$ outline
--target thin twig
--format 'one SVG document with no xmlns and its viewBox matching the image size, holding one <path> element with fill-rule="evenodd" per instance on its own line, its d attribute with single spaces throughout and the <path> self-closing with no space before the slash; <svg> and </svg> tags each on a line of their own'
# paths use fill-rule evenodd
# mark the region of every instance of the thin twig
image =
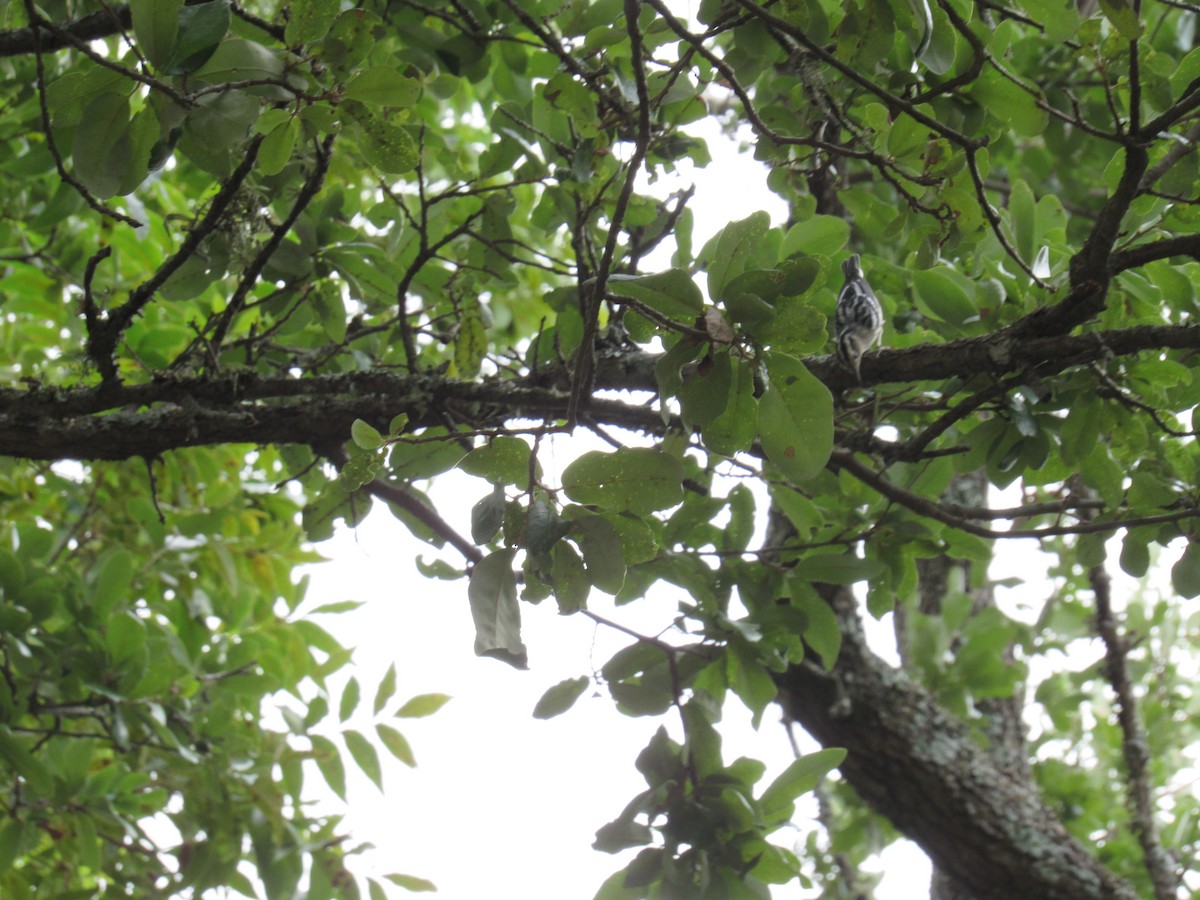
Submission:
<svg viewBox="0 0 1200 900">
<path fill-rule="evenodd" d="M 1163 846 L 1154 817 L 1148 738 L 1140 721 L 1126 657 L 1128 642 L 1121 636 L 1113 614 L 1111 602 L 1111 582 L 1105 567 L 1101 564 L 1092 567 L 1088 574 L 1096 602 L 1096 627 L 1105 647 L 1105 673 L 1116 696 L 1117 715 L 1122 734 L 1122 750 L 1127 769 L 1127 784 L 1133 828 L 1143 852 L 1145 866 L 1153 886 L 1156 900 L 1174 900 L 1180 881 L 1177 865 Z"/>
</svg>

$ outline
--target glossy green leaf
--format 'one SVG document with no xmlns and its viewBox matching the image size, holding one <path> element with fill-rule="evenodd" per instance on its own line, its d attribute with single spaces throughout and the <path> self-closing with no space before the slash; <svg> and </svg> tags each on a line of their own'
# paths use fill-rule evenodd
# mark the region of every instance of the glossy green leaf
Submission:
<svg viewBox="0 0 1200 900">
<path fill-rule="evenodd" d="M 343 92 L 345 98 L 375 105 L 394 107 L 408 107 L 417 101 L 421 91 L 421 84 L 417 79 L 406 76 L 394 69 L 386 67 L 373 67 L 362 72 L 353 78 L 346 86 Z"/>
<path fill-rule="evenodd" d="M 581 515 L 572 519 L 571 529 L 579 541 L 589 582 L 600 590 L 613 595 L 619 592 L 625 581 L 627 569 L 623 554 L 620 536 L 610 520 L 601 516 Z"/>
<path fill-rule="evenodd" d="M 1172 586 L 1177 593 L 1189 600 L 1200 595 L 1200 548 L 1190 541 L 1184 551 L 1172 567 L 1171 572 L 1171 578 Z"/>
<path fill-rule="evenodd" d="M 488 443 L 471 451 L 458 462 L 458 467 L 469 474 L 486 479 L 498 485 L 507 484 L 523 487 L 528 486 L 531 475 L 535 480 L 541 478 L 540 464 L 533 462 L 529 444 L 521 438 L 508 436 L 499 436 Z"/>
<path fill-rule="evenodd" d="M 831 455 L 833 444 L 833 399 L 827 388 L 811 374 L 799 360 L 781 353 L 772 353 L 767 355 L 767 367 L 770 383 L 759 403 L 759 433 L 766 456 L 788 478 L 797 482 L 807 481 L 823 470 Z"/>
<path fill-rule="evenodd" d="M 398 174 L 410 171 L 416 166 L 418 158 L 417 144 L 405 128 L 385 119 L 364 105 L 347 105 L 348 112 L 359 128 L 359 145 L 366 162 L 386 174 Z M 466 321 L 479 321 L 471 316 Z"/>
<path fill-rule="evenodd" d="M 883 564 L 877 559 L 865 559 L 849 554 L 811 553 L 799 559 L 794 569 L 795 574 L 811 582 L 834 584 L 849 584 L 878 577 L 883 571 Z"/>
<path fill-rule="evenodd" d="M 114 93 L 104 93 L 93 100 L 80 126 L 76 131 L 72 152 L 73 165 L 76 176 L 93 194 L 102 199 L 116 195 L 133 162 L 130 137 L 130 106 L 126 96 Z"/>
<path fill-rule="evenodd" d="M 809 257 L 818 256 L 831 256 L 846 248 L 850 235 L 850 229 L 848 223 L 840 217 L 825 215 L 814 215 L 793 225 L 784 237 L 783 250 L 786 255 L 801 253 Z"/>
<path fill-rule="evenodd" d="M 726 299 L 725 287 L 747 268 L 758 243 L 769 227 L 770 219 L 768 214 L 762 211 L 753 213 L 745 219 L 727 224 L 710 243 L 712 255 L 708 262 L 708 288 L 710 296 L 716 300 Z"/>
<path fill-rule="evenodd" d="M 571 708 L 575 703 L 586 691 L 592 682 L 586 675 L 562 681 L 548 689 L 538 701 L 533 711 L 533 717 L 540 719 L 548 719 L 562 714 Z"/>
<path fill-rule="evenodd" d="M 477 544 L 485 544 L 490 542 L 499 531 L 503 523 L 506 509 L 506 498 L 502 485 L 496 484 L 491 492 L 475 503 L 471 510 L 471 538 Z"/>
<path fill-rule="evenodd" d="M 912 274 L 913 282 L 918 298 L 932 314 L 941 320 L 956 325 L 961 325 L 978 316 L 978 311 L 967 290 L 961 282 L 946 272 L 935 269 L 916 270 Z"/>
<path fill-rule="evenodd" d="M 845 760 L 848 751 L 841 748 L 827 748 L 797 758 L 766 788 L 759 801 L 765 817 L 769 820 L 782 821 L 791 817 L 796 799 L 814 789 L 821 779 Z"/>
<path fill-rule="evenodd" d="M 140 50 L 156 68 L 163 66 L 169 59 L 174 46 L 178 30 L 183 0 L 131 0 L 129 6 L 135 36 Z"/>
<path fill-rule="evenodd" d="M 344 722 L 351 717 L 357 708 L 361 697 L 361 688 L 357 678 L 351 677 L 343 691 L 339 707 L 339 721 Z"/>
<path fill-rule="evenodd" d="M 708 450 L 724 456 L 731 456 L 750 448 L 758 431 L 758 401 L 755 397 L 754 373 L 750 363 L 739 359 L 733 361 L 728 395 L 721 413 L 702 427 L 701 432 Z"/>
<path fill-rule="evenodd" d="M 351 425 L 351 437 L 357 446 L 365 450 L 372 450 L 377 449 L 383 445 L 384 439 L 381 433 L 373 426 L 361 419 L 356 419 Z"/>
<path fill-rule="evenodd" d="M 258 158 L 259 169 L 265 175 L 277 175 L 290 160 L 300 133 L 300 124 L 298 119 L 290 119 L 276 127 L 266 136 L 260 146 Z"/>
<path fill-rule="evenodd" d="M 411 698 L 397 711 L 396 716 L 404 718 L 421 718 L 431 715 L 436 712 L 452 698 L 448 694 L 430 693 L 416 696 Z"/>
<path fill-rule="evenodd" d="M 572 544 L 566 541 L 560 541 L 554 547 L 551 553 L 551 574 L 553 589 L 560 613 L 565 615 L 573 613 L 585 608 L 591 585 L 583 560 Z"/>
<path fill-rule="evenodd" d="M 229 0 L 209 0 L 209 2 L 187 5 L 179 12 L 178 31 L 175 46 L 166 65 L 167 74 L 184 75 L 195 71 L 201 67 L 215 51 L 229 29 L 232 19 Z"/>
<path fill-rule="evenodd" d="M 416 767 L 416 760 L 410 745 L 406 738 L 396 729 L 384 723 L 378 723 L 376 727 L 376 733 L 384 747 L 397 759 L 410 767 Z"/>
<path fill-rule="evenodd" d="M 332 24 L 341 8 L 340 0 L 294 0 L 290 5 L 290 13 L 285 30 L 284 37 L 288 46 L 297 46 L 311 43 L 327 35 Z"/>
<path fill-rule="evenodd" d="M 433 882 L 426 879 L 404 874 L 389 874 L 384 876 L 390 882 L 411 892 L 421 892 L 436 891 L 437 887 Z"/>
<path fill-rule="evenodd" d="M 691 276 L 681 269 L 670 269 L 659 273 L 635 276 L 618 274 L 610 276 L 608 284 L 609 292 L 619 296 L 627 296 L 637 301 L 669 318 L 689 325 L 703 310 L 703 296 Z"/>
<path fill-rule="evenodd" d="M 563 471 L 562 486 L 568 497 L 578 503 L 594 504 L 603 508 L 640 514 L 671 507 L 683 500 L 683 469 L 676 458 L 658 450 L 647 448 L 624 448 L 613 452 L 591 451 L 581 455 Z"/>
<path fill-rule="evenodd" d="M 377 751 L 367 738 L 359 732 L 354 730 L 345 730 L 342 735 L 351 756 L 360 769 L 376 786 L 379 790 L 383 791 L 382 771 Z"/>
<path fill-rule="evenodd" d="M 520 621 L 515 574 L 513 570 L 513 550 L 502 550 L 490 554 L 477 563 L 470 579 L 468 597 L 476 632 L 475 651 L 477 655 L 495 657 L 517 668 L 527 668 L 527 652 L 520 635 Z"/>
</svg>

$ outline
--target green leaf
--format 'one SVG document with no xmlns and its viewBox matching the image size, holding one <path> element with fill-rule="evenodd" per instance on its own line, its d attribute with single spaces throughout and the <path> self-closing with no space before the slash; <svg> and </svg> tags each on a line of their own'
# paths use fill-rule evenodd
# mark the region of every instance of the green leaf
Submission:
<svg viewBox="0 0 1200 900">
<path fill-rule="evenodd" d="M 825 315 L 807 301 L 797 297 L 780 299 L 774 316 L 748 330 L 755 339 L 774 350 L 794 354 L 805 354 L 819 352 L 828 341 L 827 321 Z"/>
<path fill-rule="evenodd" d="M 1100 6 L 1106 17 L 1116 28 L 1126 40 L 1135 41 L 1141 37 L 1143 30 L 1136 11 L 1127 0 L 1100 0 Z"/>
<path fill-rule="evenodd" d="M 683 500 L 683 469 L 678 459 L 659 450 L 648 448 L 623 448 L 612 452 L 590 451 L 577 458 L 563 471 L 562 486 L 568 497 L 578 503 L 593 504 L 609 510 L 621 510 L 642 514 L 676 505 Z"/>
<path fill-rule="evenodd" d="M 512 568 L 514 550 L 502 550 L 490 554 L 477 563 L 470 579 L 468 595 L 472 616 L 476 628 L 475 653 L 480 656 L 492 656 L 518 668 L 527 668 L 527 652 L 520 635 L 520 614 L 517 595 L 516 578 Z"/>
<path fill-rule="evenodd" d="M 1122 548 L 1119 559 L 1119 565 L 1125 573 L 1135 578 L 1141 578 L 1145 576 L 1149 568 L 1150 562 L 1149 548 L 1146 539 L 1131 531 L 1126 533 L 1122 543 Z"/>
<path fill-rule="evenodd" d="M 775 700 L 778 690 L 773 678 L 764 666 L 740 645 L 731 645 L 729 664 L 731 670 L 730 679 L 730 686 L 737 695 L 752 713 L 752 726 L 757 729 L 769 704 Z"/>
<path fill-rule="evenodd" d="M 54 780 L 50 772 L 42 761 L 34 756 L 29 749 L 29 741 L 23 737 L 14 736 L 7 725 L 0 725 L 0 759 L 7 763 L 10 768 L 25 780 L 28 790 L 35 795 L 47 795 L 52 789 Z"/>
<path fill-rule="evenodd" d="M 917 41 L 927 43 L 924 52 L 918 57 L 930 71 L 939 76 L 947 74 L 954 66 L 957 44 L 959 43 L 956 39 L 957 31 L 941 8 L 934 4 L 930 4 L 926 7 L 932 13 L 929 26 L 933 30 L 926 41 L 924 34 Z M 922 17 L 917 16 L 919 24 Z"/>
<path fill-rule="evenodd" d="M 1075 464 L 1092 452 L 1098 443 L 1100 433 L 1102 405 L 1098 397 L 1091 393 L 1085 393 L 1075 399 L 1068 409 L 1067 416 L 1061 427 L 1060 438 L 1062 460 L 1069 465 Z"/>
<path fill-rule="evenodd" d="M 821 779 L 845 760 L 848 751 L 841 748 L 828 748 L 796 758 L 766 789 L 759 800 L 764 818 L 769 822 L 781 823 L 790 819 L 793 813 L 795 800 L 815 788 Z"/>
<path fill-rule="evenodd" d="M 878 577 L 884 570 L 884 565 L 879 559 L 863 559 L 848 553 L 831 554 L 827 553 L 811 553 L 799 560 L 794 569 L 795 574 L 811 582 L 846 585 Z"/>
<path fill-rule="evenodd" d="M 690 325 L 703 311 L 704 306 L 702 293 L 691 276 L 683 269 L 670 269 L 663 272 L 647 275 L 630 275 L 614 274 L 609 277 L 608 286 L 609 292 L 619 296 L 627 296 L 671 319 Z"/>
<path fill-rule="evenodd" d="M 300 132 L 300 123 L 298 119 L 292 118 L 274 128 L 264 139 L 260 146 L 256 162 L 260 172 L 268 176 L 275 175 L 282 171 L 290 159 Z"/>
<path fill-rule="evenodd" d="M 9 815 L 0 825 L 0 876 L 4 875 L 12 866 L 18 855 L 24 833 L 24 825 L 18 820 Z"/>
<path fill-rule="evenodd" d="M 339 720 L 344 723 L 353 713 L 357 707 L 360 700 L 361 692 L 360 685 L 356 678 L 351 677 L 348 682 L 342 694 L 339 709 Z"/>
<path fill-rule="evenodd" d="M 412 718 L 420 718 L 434 714 L 452 698 L 448 695 L 439 693 L 430 693 L 416 696 L 407 701 L 396 713 L 397 717 Z"/>
<path fill-rule="evenodd" d="M 177 40 L 173 51 L 166 65 L 166 73 L 172 75 L 185 75 L 197 70 L 208 60 L 228 31 L 232 18 L 229 0 L 210 0 L 210 2 L 186 6 L 179 13 Z"/>
<path fill-rule="evenodd" d="M 410 171 L 416 166 L 418 159 L 417 144 L 406 129 L 385 120 L 365 106 L 349 102 L 343 107 L 359 127 L 359 148 L 367 162 L 387 174 L 398 174 Z M 466 317 L 464 324 L 473 319 L 478 322 L 477 317 Z M 460 363 L 460 370 L 469 371 Z"/>
<path fill-rule="evenodd" d="M 801 252 L 807 256 L 833 256 L 845 248 L 849 242 L 850 230 L 848 222 L 841 217 L 826 215 L 814 215 L 804 220 L 798 222 L 789 229 L 783 240 L 782 251 L 787 257 Z"/>
<path fill-rule="evenodd" d="M 521 487 L 529 487 L 531 475 L 535 481 L 542 477 L 540 464 L 535 463 L 531 472 L 532 453 L 529 444 L 519 437 L 500 435 L 485 445 L 472 450 L 458 462 L 458 468 L 469 474 L 486 479 L 497 485 L 509 484 Z"/>
<path fill-rule="evenodd" d="M 1036 232 L 1036 202 L 1032 190 L 1024 180 L 1018 178 L 1013 181 L 1010 191 L 1008 205 L 1012 223 L 1014 243 L 1022 259 L 1031 264 L 1034 259 L 1036 245 L 1038 236 Z"/>
<path fill-rule="evenodd" d="M 770 219 L 768 212 L 757 211 L 745 219 L 729 223 L 708 243 L 713 252 L 708 260 L 708 288 L 710 296 L 715 300 L 725 300 L 725 287 L 746 269 L 759 242 L 769 229 Z"/>
<path fill-rule="evenodd" d="M 327 336 L 333 341 L 340 344 L 344 341 L 347 333 L 347 320 L 346 311 L 341 292 L 338 286 L 326 281 L 317 285 L 317 289 L 308 294 L 314 311 Z"/>
<path fill-rule="evenodd" d="M 771 381 L 759 404 L 759 431 L 764 452 L 769 460 L 789 479 L 795 482 L 807 481 L 822 472 L 832 453 L 833 443 L 833 399 L 828 389 L 797 359 L 781 353 L 767 353 L 767 369 Z"/>
<path fill-rule="evenodd" d="M 1173 566 L 1171 570 L 1171 580 L 1174 590 L 1183 597 L 1190 599 L 1200 595 L 1200 546 L 1194 543 L 1189 542 L 1183 553 Z"/>
<path fill-rule="evenodd" d="M 384 876 L 388 880 L 394 884 L 409 891 L 416 892 L 425 892 L 436 891 L 437 889 L 434 883 L 425 879 L 403 874 L 389 874 Z"/>
<path fill-rule="evenodd" d="M 496 535 L 503 524 L 506 508 L 506 498 L 502 484 L 495 484 L 493 490 L 474 504 L 471 510 L 471 536 L 474 543 L 481 545 L 489 543 Z"/>
<path fill-rule="evenodd" d="M 952 276 L 949 272 L 937 269 L 916 270 L 912 273 L 913 283 L 919 299 L 934 317 L 954 325 L 961 325 L 978 317 L 978 310 L 961 280 Z"/>
<path fill-rule="evenodd" d="M 695 372 L 684 380 L 678 392 L 681 411 L 684 420 L 690 427 L 700 427 L 713 421 L 724 411 L 730 396 L 732 377 L 732 366 L 729 352 L 718 352 L 702 362 Z"/>
<path fill-rule="evenodd" d="M 416 767 L 416 761 L 410 745 L 406 738 L 398 730 L 386 724 L 381 723 L 376 725 L 376 732 L 382 744 L 394 757 L 409 767 Z"/>
<path fill-rule="evenodd" d="M 341 8 L 341 0 L 293 0 L 290 4 L 290 12 L 284 34 L 286 44 L 291 48 L 311 43 L 327 35 Z"/>
<path fill-rule="evenodd" d="M 587 576 L 583 561 L 572 544 L 566 541 L 559 541 L 551 552 L 551 575 L 554 593 L 560 613 L 565 615 L 573 613 L 585 608 L 591 585 Z"/>
<path fill-rule="evenodd" d="M 351 426 L 351 438 L 357 446 L 365 450 L 374 450 L 380 448 L 385 442 L 381 433 L 373 426 L 361 419 L 356 419 Z"/>
<path fill-rule="evenodd" d="M 477 375 L 488 351 L 488 338 L 487 329 L 478 315 L 470 314 L 462 318 L 458 334 L 454 342 L 454 357 L 455 367 L 459 376 L 465 378 L 471 378 Z"/>
<path fill-rule="evenodd" d="M 832 668 L 840 652 L 842 637 L 840 625 L 835 614 L 826 600 L 812 588 L 803 576 L 793 573 L 789 580 L 789 590 L 793 603 L 804 615 L 807 623 L 803 632 L 804 641 L 820 656 L 823 666 L 828 670 Z"/>
<path fill-rule="evenodd" d="M 145 57 L 157 68 L 163 67 L 170 57 L 177 35 L 183 0 L 131 0 L 129 6 L 135 35 L 139 48 Z"/>
<path fill-rule="evenodd" d="M 389 67 L 374 67 L 357 74 L 346 86 L 342 94 L 346 99 L 357 100 L 367 104 L 394 107 L 408 107 L 416 102 L 421 93 L 421 82 L 416 79 L 408 77 Z"/>
<path fill-rule="evenodd" d="M 396 665 L 392 663 L 381 680 L 377 688 L 373 704 L 373 712 L 377 716 L 386 705 L 395 692 L 396 686 Z"/>
<path fill-rule="evenodd" d="M 285 70 L 284 60 L 280 55 L 257 42 L 234 38 L 220 42 L 201 68 L 192 73 L 191 78 L 206 83 L 238 82 L 281 79 Z M 290 99 L 292 94 L 284 89 L 264 85 L 245 88 L 252 94 L 264 94 L 280 100 Z"/>
<path fill-rule="evenodd" d="M 987 70 L 975 81 L 970 93 L 980 107 L 1022 136 L 1029 137 L 1038 136 L 1045 131 L 1049 121 L 1049 114 L 1040 108 L 1032 95 L 997 72 Z"/>
<path fill-rule="evenodd" d="M 75 174 L 88 190 L 101 200 L 116 195 L 132 164 L 130 133 L 130 103 L 123 94 L 104 93 L 94 99 L 75 134 L 72 155 Z"/>
<path fill-rule="evenodd" d="M 132 583 L 134 572 L 134 559 L 132 553 L 124 547 L 119 547 L 106 554 L 92 572 L 91 606 L 102 619 L 108 616 L 116 607 L 132 605 Z"/>
<path fill-rule="evenodd" d="M 383 791 L 382 772 L 379 757 L 375 747 L 360 732 L 353 730 L 347 730 L 342 733 L 343 738 L 352 757 L 360 769 L 376 786 L 379 790 Z"/>
<path fill-rule="evenodd" d="M 584 676 L 562 681 L 548 689 L 538 701 L 533 711 L 533 717 L 540 719 L 548 719 L 558 716 L 570 709 L 574 704 L 586 691 L 591 683 L 591 679 Z"/>
<path fill-rule="evenodd" d="M 759 404 L 754 395 L 754 373 L 751 363 L 736 358 L 733 362 L 728 398 L 720 415 L 700 428 L 706 449 L 721 456 L 732 456 L 750 448 L 758 431 Z"/>
<path fill-rule="evenodd" d="M 572 532 L 578 537 L 588 577 L 592 584 L 600 590 L 613 595 L 619 592 L 625 581 L 627 569 L 622 550 L 620 537 L 612 523 L 602 516 L 583 514 L 573 519 L 571 526 Z"/>
</svg>

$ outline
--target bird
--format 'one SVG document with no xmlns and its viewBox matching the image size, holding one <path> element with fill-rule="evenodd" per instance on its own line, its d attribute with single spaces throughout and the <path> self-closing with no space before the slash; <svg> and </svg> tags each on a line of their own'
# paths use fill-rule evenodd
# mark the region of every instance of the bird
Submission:
<svg viewBox="0 0 1200 900">
<path fill-rule="evenodd" d="M 839 293 L 835 316 L 836 350 L 839 360 L 854 372 L 857 382 L 862 383 L 860 369 L 862 355 L 881 339 L 883 327 L 883 313 L 879 301 L 864 276 L 858 254 L 853 254 L 841 264 L 845 281 Z"/>
</svg>

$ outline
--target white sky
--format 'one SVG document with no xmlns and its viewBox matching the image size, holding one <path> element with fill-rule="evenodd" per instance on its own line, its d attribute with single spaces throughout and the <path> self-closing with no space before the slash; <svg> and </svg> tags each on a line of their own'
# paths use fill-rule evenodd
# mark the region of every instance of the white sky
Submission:
<svg viewBox="0 0 1200 900">
<path fill-rule="evenodd" d="M 454 700 L 428 719 L 391 721 L 412 743 L 419 767 L 411 771 L 385 754 L 385 796 L 348 764 L 350 808 L 346 823 L 355 840 L 371 841 L 378 849 L 353 867 L 357 874 L 409 873 L 435 881 L 443 898 L 518 897 L 528 900 L 589 900 L 607 876 L 625 866 L 634 851 L 614 857 L 591 849 L 596 829 L 617 816 L 628 801 L 646 786 L 632 763 L 661 723 L 677 730 L 674 717 L 635 719 L 619 715 L 607 694 L 590 691 L 565 715 L 545 722 L 532 719 L 531 711 L 545 689 L 561 680 L 591 674 L 631 639 L 579 616 L 559 617 L 551 599 L 536 607 L 521 604 L 531 669 L 521 673 L 499 662 L 475 657 L 465 582 L 428 581 L 415 570 L 414 557 L 436 558 L 439 552 L 413 539 L 386 511 L 378 508 L 354 534 L 344 530 L 318 549 L 333 561 L 311 569 L 311 605 L 348 599 L 368 601 L 355 613 L 324 617 L 323 624 L 356 650 L 354 672 L 363 686 L 362 710 L 368 713 L 375 686 L 393 660 L 398 669 L 398 698 L 433 692 L 451 694 Z M 695 177 L 696 247 L 727 222 L 766 208 L 780 224 L 787 210 L 764 186 L 765 172 L 715 133 L 708 141 L 715 160 L 706 172 L 684 173 L 681 185 Z M 769 764 L 762 787 L 793 758 L 777 713 L 770 708 L 755 734 L 748 713 L 733 701 L 721 726 L 725 760 L 750 755 Z M 890 849 L 882 861 L 887 874 L 878 900 L 908 900 L 925 894 L 930 868 L 920 852 L 907 845 Z M 598 613 L 650 634 L 671 620 L 677 599 L 670 591 L 616 610 L 607 596 L 593 590 L 588 606 Z M 435 489 L 440 511 L 463 534 L 469 533 L 469 507 L 487 491 L 483 481 L 456 474 Z M 577 440 L 558 439 L 541 461 L 552 473 L 587 448 Z M 803 838 L 812 822 L 797 818 L 798 831 L 778 833 L 780 843 Z M 815 896 L 794 884 L 775 888 L 776 898 Z M 449 548 L 439 555 L 458 567 L 462 562 Z M 370 732 L 369 715 L 348 724 Z M 661 183 L 655 187 L 665 195 L 679 185 Z"/>
</svg>

